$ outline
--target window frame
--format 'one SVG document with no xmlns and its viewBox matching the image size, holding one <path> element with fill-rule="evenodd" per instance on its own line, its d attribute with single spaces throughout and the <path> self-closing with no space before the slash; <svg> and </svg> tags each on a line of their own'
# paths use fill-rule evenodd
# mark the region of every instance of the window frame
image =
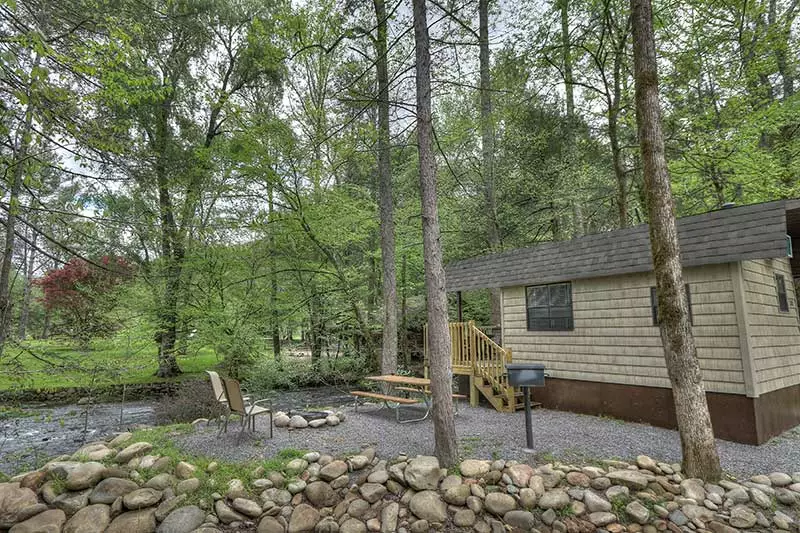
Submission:
<svg viewBox="0 0 800 533">
<path fill-rule="evenodd" d="M 776 284 L 776 293 L 779 313 L 790 313 L 790 307 L 785 277 L 782 273 L 775 272 L 774 276 Z"/>
<path fill-rule="evenodd" d="M 650 286 L 650 306 L 652 322 L 652 326 L 659 326 L 660 324 L 658 313 L 658 307 L 657 286 Z M 692 302 L 690 284 L 685 282 L 684 287 L 685 291 L 690 322 L 690 326 L 694 326 L 692 306 Z"/>
<path fill-rule="evenodd" d="M 575 327 L 574 320 L 574 301 L 572 295 L 572 281 L 555 283 L 532 285 L 525 286 L 526 331 L 574 331 Z M 531 289 L 540 289 L 547 288 L 548 294 L 548 299 L 547 306 L 533 306 L 529 305 L 530 293 Z M 550 301 L 552 288 L 566 286 L 567 288 L 568 305 L 553 306 Z M 531 313 L 532 309 L 547 309 L 547 317 L 532 317 L 540 321 L 548 320 L 550 324 L 549 327 L 533 326 Z M 553 320 L 563 320 L 567 322 L 567 327 L 553 326 Z M 554 309 L 563 315 L 568 309 L 568 316 L 551 316 Z"/>
</svg>

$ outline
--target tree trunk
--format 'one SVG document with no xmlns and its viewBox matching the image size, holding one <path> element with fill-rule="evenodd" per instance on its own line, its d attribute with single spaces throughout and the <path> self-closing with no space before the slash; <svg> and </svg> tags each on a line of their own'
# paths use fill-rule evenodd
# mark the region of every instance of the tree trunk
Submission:
<svg viewBox="0 0 800 533">
<path fill-rule="evenodd" d="M 411 353 L 409 345 L 408 332 L 407 293 L 406 287 L 407 283 L 407 258 L 405 253 L 402 258 L 401 275 L 401 329 L 402 349 L 404 360 L 404 364 L 407 369 L 411 364 Z"/>
<path fill-rule="evenodd" d="M 688 477 L 698 477 L 708 481 L 720 479 L 721 471 L 709 411 L 690 322 L 682 273 L 679 244 L 668 171 L 664 149 L 658 93 L 658 81 L 651 5 L 650 0 L 631 0 L 633 20 L 636 114 L 644 172 L 645 194 L 650 223 L 650 237 L 661 321 L 660 327 L 668 373 L 671 381 L 677 420 L 682 446 L 684 471 Z"/>
<path fill-rule="evenodd" d="M 491 252 L 498 252 L 502 249 L 497 213 L 494 173 L 495 156 L 494 151 L 495 132 L 493 118 L 493 108 L 491 94 L 491 69 L 488 30 L 488 8 L 489 0 L 479 0 L 478 8 L 479 12 L 479 52 L 480 74 L 480 97 L 482 152 L 482 170 L 484 186 L 484 197 L 487 220 L 487 240 Z M 501 297 L 499 289 L 493 287 L 490 291 L 491 326 L 493 332 L 499 329 L 501 318 Z"/>
<path fill-rule="evenodd" d="M 33 114 L 32 81 L 29 81 L 26 91 L 27 105 L 25 110 L 24 121 L 18 134 L 12 165 L 13 169 L 9 191 L 8 209 L 5 224 L 5 238 L 2 263 L 0 267 L 0 359 L 2 358 L 11 318 L 12 311 L 11 294 L 11 283 L 10 279 L 15 241 L 15 232 L 19 199 L 31 141 Z M 33 64 L 34 69 L 38 67 L 40 59 L 37 54 Z"/>
<path fill-rule="evenodd" d="M 413 0 L 413 10 L 416 62 L 416 98 L 417 132 L 422 212 L 422 225 L 427 306 L 429 358 L 432 400 L 432 414 L 434 425 L 435 453 L 443 467 L 450 467 L 456 463 L 458 456 L 452 399 L 452 375 L 447 300 L 438 214 L 431 108 L 430 55 L 426 7 L 426 0 Z"/>
<path fill-rule="evenodd" d="M 159 347 L 158 360 L 159 366 L 155 376 L 162 377 L 173 377 L 181 373 L 176 357 L 175 348 L 178 320 L 178 301 L 184 256 L 183 245 L 179 236 L 174 214 L 172 199 L 169 188 L 169 181 L 167 165 L 167 149 L 169 141 L 169 117 L 171 113 L 171 101 L 167 100 L 159 107 L 156 137 L 156 164 L 155 171 L 158 188 L 159 212 L 161 236 L 161 249 L 165 275 L 164 288 L 160 308 L 158 329 L 156 334 Z"/>
<path fill-rule="evenodd" d="M 275 229 L 273 223 L 275 219 L 274 214 L 274 192 L 271 184 L 268 187 L 268 212 L 269 232 L 269 242 L 270 246 L 269 255 L 270 281 L 270 299 L 271 329 L 273 356 L 276 361 L 281 362 L 281 349 L 280 326 L 279 315 L 277 306 L 278 294 L 278 290 L 277 269 L 275 257 L 276 249 L 274 233 Z"/>
<path fill-rule="evenodd" d="M 378 90 L 378 166 L 382 271 L 382 285 L 384 313 L 381 364 L 381 374 L 395 374 L 397 370 L 398 337 L 397 332 L 397 300 L 395 254 L 395 232 L 393 216 L 393 203 L 389 111 L 389 89 L 387 43 L 387 18 L 385 0 L 373 0 L 377 20 L 376 63 Z"/>
<path fill-rule="evenodd" d="M 18 336 L 20 340 L 25 340 L 27 335 L 27 329 L 30 312 L 30 306 L 32 295 L 32 286 L 35 263 L 35 252 L 34 247 L 37 241 L 37 235 L 33 230 L 30 239 L 30 244 L 26 246 L 26 263 L 25 282 L 18 326 Z"/>
</svg>

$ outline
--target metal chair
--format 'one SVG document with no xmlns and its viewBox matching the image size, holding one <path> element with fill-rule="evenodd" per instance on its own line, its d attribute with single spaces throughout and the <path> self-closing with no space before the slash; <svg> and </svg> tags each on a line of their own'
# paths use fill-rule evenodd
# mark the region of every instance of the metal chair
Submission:
<svg viewBox="0 0 800 533">
<path fill-rule="evenodd" d="M 269 414 L 269 438 L 273 438 L 273 429 L 272 410 L 271 405 L 264 407 L 258 404 L 265 402 L 269 402 L 269 399 L 258 400 L 251 403 L 247 402 L 242 395 L 240 383 L 238 381 L 228 378 L 222 378 L 222 380 L 229 410 L 229 413 L 225 420 L 224 428 L 221 428 L 219 434 L 224 430 L 227 431 L 228 420 L 230 413 L 237 413 L 241 418 L 241 428 L 240 433 L 244 431 L 245 426 L 255 432 L 255 417 L 261 414 Z"/>
</svg>

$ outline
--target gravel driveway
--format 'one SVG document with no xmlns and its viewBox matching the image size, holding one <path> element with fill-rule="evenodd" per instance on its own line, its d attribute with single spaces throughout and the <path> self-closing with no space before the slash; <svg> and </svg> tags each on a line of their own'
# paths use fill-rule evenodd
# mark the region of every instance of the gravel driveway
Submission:
<svg viewBox="0 0 800 533">
<path fill-rule="evenodd" d="M 578 463 L 601 459 L 631 459 L 642 453 L 664 462 L 680 462 L 680 441 L 676 431 L 606 418 L 542 409 L 533 411 L 534 455 L 525 453 L 525 431 L 524 412 L 500 413 L 485 407 L 472 408 L 463 406 L 455 421 L 462 457 L 487 458 L 497 457 L 537 462 L 547 462 L 555 459 Z M 365 445 L 376 445 L 379 455 L 389 458 L 400 454 L 433 454 L 433 425 L 430 420 L 400 425 L 395 422 L 394 412 L 374 406 L 365 406 L 356 413 L 352 408 L 345 408 L 346 419 L 340 426 L 298 430 L 276 429 L 272 440 L 268 439 L 266 417 L 259 420 L 256 433 L 239 435 L 238 426 L 232 424 L 229 433 L 217 438 L 215 427 L 204 428 L 179 439 L 179 444 L 189 452 L 232 460 L 268 457 L 285 448 L 306 449 L 335 455 L 355 452 Z M 800 426 L 759 447 L 718 440 L 723 469 L 737 477 L 777 471 L 790 473 L 800 471 Z M 416 407 L 404 408 L 403 418 L 412 418 Z"/>
</svg>

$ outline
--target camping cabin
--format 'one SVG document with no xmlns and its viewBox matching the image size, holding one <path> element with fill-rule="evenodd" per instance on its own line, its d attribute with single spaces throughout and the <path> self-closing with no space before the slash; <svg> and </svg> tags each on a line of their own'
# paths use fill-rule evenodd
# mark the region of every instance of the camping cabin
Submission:
<svg viewBox="0 0 800 533">
<path fill-rule="evenodd" d="M 663 427 L 676 427 L 674 409 L 658 324 L 657 303 L 647 224 L 629 228 L 484 256 L 447 265 L 447 291 L 458 292 L 489 288 L 502 289 L 501 347 L 514 362 L 544 363 L 548 377 L 545 387 L 534 390 L 534 400 L 549 408 L 640 421 Z M 725 209 L 678 219 L 679 237 L 693 331 L 715 432 L 719 438 L 758 445 L 800 423 L 800 325 L 794 279 L 800 280 L 800 257 L 793 257 L 792 242 L 800 254 L 800 200 L 785 200 Z M 459 339 L 454 338 L 454 371 L 459 374 L 457 356 Z M 458 324 L 450 329 L 457 338 L 461 331 Z"/>
</svg>

